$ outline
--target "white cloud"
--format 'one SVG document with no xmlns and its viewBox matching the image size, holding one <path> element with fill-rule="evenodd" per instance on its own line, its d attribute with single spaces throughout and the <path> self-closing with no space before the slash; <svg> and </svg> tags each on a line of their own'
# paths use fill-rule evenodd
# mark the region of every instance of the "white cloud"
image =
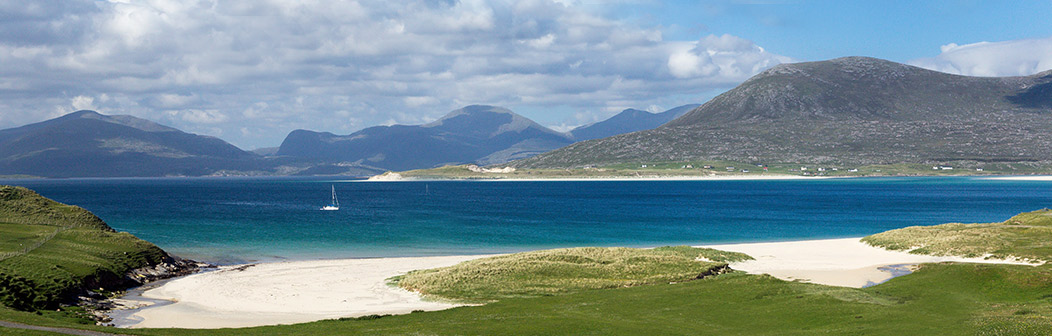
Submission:
<svg viewBox="0 0 1052 336">
<path fill-rule="evenodd" d="M 190 123 L 197 124 L 216 124 L 225 122 L 229 120 L 228 115 L 216 110 L 181 110 L 177 111 L 168 111 L 169 115 Z M 213 131 L 212 133 L 218 133 Z"/>
<path fill-rule="evenodd" d="M 742 81 L 762 70 L 781 63 L 792 62 L 791 58 L 766 52 L 763 48 L 748 40 L 727 34 L 720 36 L 710 35 L 690 44 L 682 44 L 668 57 L 668 67 L 673 76 L 680 78 L 709 77 L 713 80 L 732 81 Z"/>
<path fill-rule="evenodd" d="M 1052 69 L 1052 37 L 1038 39 L 1028 39 L 994 42 L 983 42 L 961 45 L 954 43 L 941 46 L 941 54 L 934 57 L 911 60 L 909 64 L 929 69 L 948 73 L 973 76 L 1025 76 Z"/>
<path fill-rule="evenodd" d="M 80 95 L 82 96 L 77 96 L 72 99 L 71 104 L 74 110 L 93 110 L 97 109 L 94 104 L 94 98 L 86 96 Z"/>
<path fill-rule="evenodd" d="M 553 124 L 578 122 L 572 114 L 606 115 L 608 108 L 663 106 L 697 103 L 715 90 L 726 90 L 750 76 L 789 58 L 770 53 L 748 40 L 729 35 L 704 37 L 696 41 L 667 41 L 659 29 L 609 18 L 580 1 L 531 0 L 393 1 L 194 1 L 128 0 L 105 2 L 82 0 L 44 3 L 3 13 L 19 24 L 0 24 L 0 109 L 6 112 L 0 129 L 40 121 L 60 110 L 68 110 L 73 96 L 75 106 L 90 107 L 109 114 L 130 114 L 163 122 L 178 128 L 206 130 L 211 134 L 226 134 L 233 143 L 249 148 L 277 145 L 290 130 L 299 128 L 346 133 L 346 129 L 397 123 L 408 124 L 434 120 L 449 111 L 471 103 L 516 106 L 543 115 L 538 121 Z"/>
</svg>

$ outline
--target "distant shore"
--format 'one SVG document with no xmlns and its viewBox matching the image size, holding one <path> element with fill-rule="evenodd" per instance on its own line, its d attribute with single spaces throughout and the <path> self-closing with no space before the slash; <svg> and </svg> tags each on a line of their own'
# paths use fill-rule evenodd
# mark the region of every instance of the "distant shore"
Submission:
<svg viewBox="0 0 1052 336">
<path fill-rule="evenodd" d="M 1052 176 L 1046 175 L 1035 175 L 1033 176 L 1000 176 L 984 178 L 990 180 L 998 180 L 1021 181 L 1052 181 Z"/>
<path fill-rule="evenodd" d="M 814 180 L 838 178 L 854 178 L 849 176 L 807 176 L 780 174 L 760 175 L 720 175 L 704 176 L 700 175 L 666 176 L 612 176 L 578 177 L 530 178 L 508 178 L 500 176 L 488 177 L 420 177 L 414 176 L 402 177 L 395 172 L 396 177 L 389 174 L 375 176 L 364 181 L 367 182 L 394 182 L 417 181 L 489 181 L 500 182 L 553 181 L 675 181 L 730 180 L 738 181 L 755 180 Z M 377 177 L 386 175 L 386 177 L 380 178 Z"/>
<path fill-rule="evenodd" d="M 460 256 L 321 260 L 266 263 L 222 267 L 219 271 L 196 274 L 174 280 L 142 293 L 143 297 L 173 301 L 173 303 L 144 308 L 132 314 L 132 319 L 142 319 L 139 323 L 121 326 L 135 328 L 219 328 L 301 323 L 325 319 L 381 314 L 403 314 L 418 310 L 440 310 L 459 306 L 454 303 L 426 300 L 418 294 L 389 285 L 387 279 L 414 270 L 447 266 L 492 255 L 462 255 Z M 856 238 L 780 242 L 703 245 L 710 248 L 746 253 L 757 259 L 729 265 L 734 269 L 756 274 L 768 274 L 786 280 L 797 280 L 837 286 L 860 287 L 881 283 L 894 276 L 886 266 L 949 261 L 961 262 L 1026 264 L 1021 262 L 972 258 L 928 256 L 885 250 L 862 243 Z"/>
</svg>

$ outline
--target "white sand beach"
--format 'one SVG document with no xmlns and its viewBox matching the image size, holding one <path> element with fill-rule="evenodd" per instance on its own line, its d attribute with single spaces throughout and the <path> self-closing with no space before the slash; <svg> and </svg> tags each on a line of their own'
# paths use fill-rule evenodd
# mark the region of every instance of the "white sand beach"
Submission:
<svg viewBox="0 0 1052 336">
<path fill-rule="evenodd" d="M 768 274 L 784 280 L 800 280 L 814 283 L 858 288 L 883 282 L 891 278 L 892 273 L 878 269 L 885 266 L 941 262 L 1004 263 L 1032 265 L 1024 262 L 990 259 L 919 255 L 873 247 L 860 241 L 861 237 L 840 239 L 813 240 L 786 242 L 711 245 L 703 246 L 715 249 L 746 253 L 757 260 L 729 264 L 731 268 L 756 274 Z"/>
<path fill-rule="evenodd" d="M 326 319 L 377 314 L 395 314 L 408 313 L 414 310 L 441 310 L 457 306 L 449 303 L 425 301 L 418 294 L 387 285 L 386 279 L 413 270 L 448 266 L 487 255 L 433 257 L 353 259 L 284 262 L 225 267 L 217 271 L 196 274 L 174 280 L 142 293 L 144 297 L 174 301 L 175 303 L 144 308 L 131 316 L 143 321 L 130 327 L 134 328 L 219 328 L 301 323 Z"/>
<path fill-rule="evenodd" d="M 486 255 L 464 256 L 323 260 L 255 264 L 251 266 L 225 267 L 218 271 L 196 274 L 174 280 L 142 293 L 144 297 L 174 301 L 175 303 L 144 308 L 131 316 L 143 321 L 128 327 L 137 328 L 151 327 L 204 328 L 240 327 L 308 322 L 317 320 L 378 314 L 408 313 L 414 310 L 439 310 L 455 307 L 455 304 L 425 301 L 418 294 L 387 285 L 386 279 L 412 270 L 444 267 Z M 859 287 L 888 280 L 892 275 L 877 268 L 888 265 L 911 264 L 948 261 L 990 263 L 1007 262 L 972 258 L 922 256 L 884 250 L 860 242 L 857 238 L 784 242 L 712 245 L 704 246 L 724 250 L 742 252 L 753 256 L 756 260 L 730 264 L 732 268 L 753 273 L 765 273 L 787 280 L 799 280 L 838 286 Z"/>
</svg>

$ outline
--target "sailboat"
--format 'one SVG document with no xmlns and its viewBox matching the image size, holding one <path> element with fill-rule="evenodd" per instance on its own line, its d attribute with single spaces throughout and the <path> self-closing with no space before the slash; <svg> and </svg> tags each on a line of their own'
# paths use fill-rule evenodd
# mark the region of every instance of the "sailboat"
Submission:
<svg viewBox="0 0 1052 336">
<path fill-rule="evenodd" d="M 332 202 L 330 205 L 324 206 L 320 209 L 322 210 L 331 211 L 339 210 L 339 204 L 338 199 L 335 192 L 334 186 L 332 186 Z"/>
</svg>

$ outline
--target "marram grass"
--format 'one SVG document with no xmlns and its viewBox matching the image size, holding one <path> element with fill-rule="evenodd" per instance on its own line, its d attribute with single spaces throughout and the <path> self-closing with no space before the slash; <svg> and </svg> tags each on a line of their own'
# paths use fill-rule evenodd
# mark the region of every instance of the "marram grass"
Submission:
<svg viewBox="0 0 1052 336">
<path fill-rule="evenodd" d="M 448 267 L 415 271 L 394 279 L 398 286 L 440 298 L 474 302 L 481 302 L 516 297 L 531 297 L 563 294 L 592 289 L 628 287 L 647 284 L 687 281 L 718 273 L 726 270 L 727 262 L 753 259 L 745 254 L 684 246 L 651 249 L 587 247 L 558 249 L 526 252 L 469 261 Z"/>
<path fill-rule="evenodd" d="M 931 226 L 917 226 L 888 231 L 863 238 L 863 241 L 871 245 L 893 250 L 904 250 L 916 254 L 939 255 L 953 255 L 969 257 L 1014 258 L 1038 262 L 1045 261 L 1052 261 L 1052 210 L 1044 209 L 1017 215 L 1004 222 L 969 224 L 954 223 Z"/>
</svg>

